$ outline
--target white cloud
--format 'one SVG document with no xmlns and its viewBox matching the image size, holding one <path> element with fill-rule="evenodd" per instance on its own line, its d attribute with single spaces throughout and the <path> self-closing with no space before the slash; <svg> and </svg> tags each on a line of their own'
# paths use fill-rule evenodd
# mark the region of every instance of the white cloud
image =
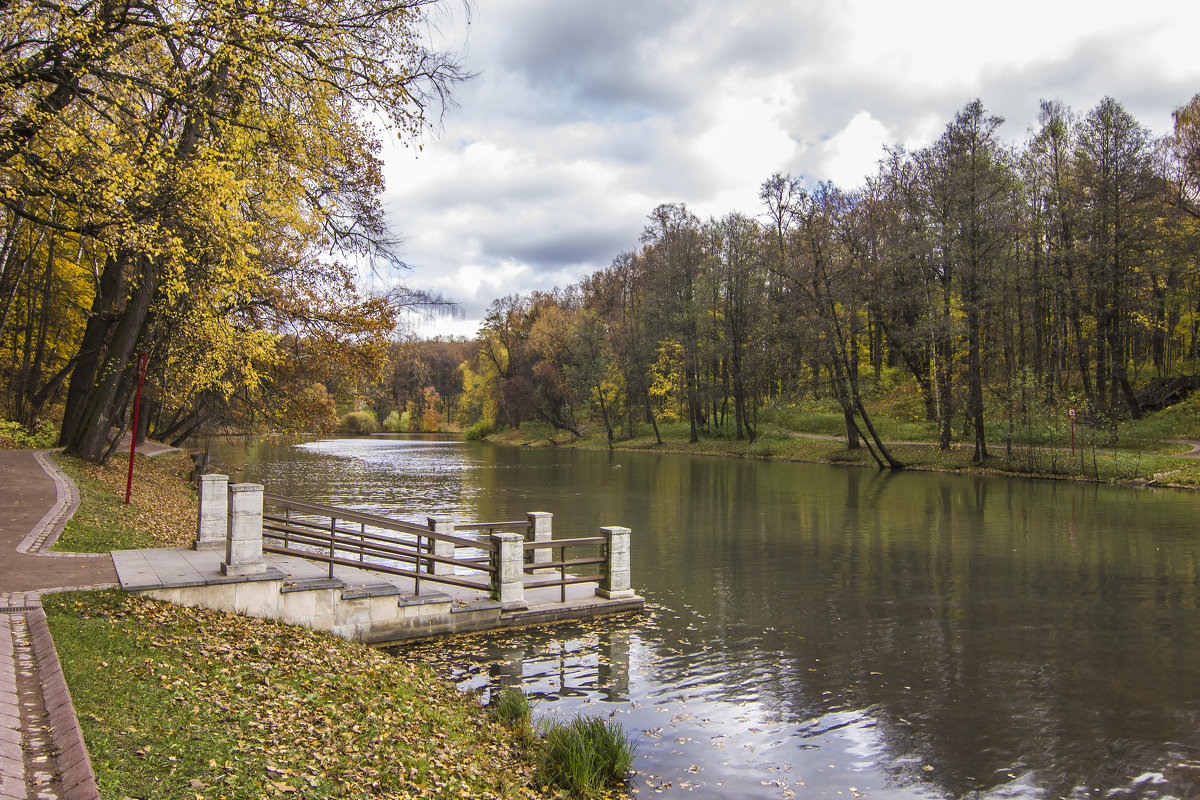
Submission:
<svg viewBox="0 0 1200 800">
<path fill-rule="evenodd" d="M 1200 89 L 1200 67 L 1192 41 L 1200 19 L 1196 4 L 1139 4 L 1053 0 L 1014 0 L 1001 8 L 943 0 L 886 3 L 875 0 L 750 0 L 736 4 L 705 0 L 611 0 L 605 3 L 564 3 L 557 0 L 512 0 L 479 9 L 471 28 L 465 66 L 480 76 L 460 89 L 441 136 L 427 140 L 422 151 L 398 149 L 387 154 L 388 208 L 414 270 L 407 278 L 413 286 L 440 290 L 462 302 L 469 320 L 453 323 L 460 332 L 477 323 L 489 301 L 506 293 L 570 284 L 636 244 L 646 216 L 659 202 L 685 202 L 701 216 L 757 212 L 757 187 L 776 170 L 853 188 L 873 171 L 886 143 L 918 148 L 932 142 L 963 104 L 979 96 L 989 111 L 1009 119 L 1001 135 L 1019 141 L 1036 119 L 1039 99 L 1059 99 L 1083 114 L 1107 93 L 1159 135 L 1170 127 L 1170 111 Z"/>
<path fill-rule="evenodd" d="M 875 166 L 882 154 L 882 148 L 890 142 L 889 132 L 885 126 L 864 110 L 857 113 L 843 129 L 822 144 L 818 156 L 821 176 L 844 188 L 850 189 L 861 185 L 866 177 L 875 171 Z"/>
</svg>

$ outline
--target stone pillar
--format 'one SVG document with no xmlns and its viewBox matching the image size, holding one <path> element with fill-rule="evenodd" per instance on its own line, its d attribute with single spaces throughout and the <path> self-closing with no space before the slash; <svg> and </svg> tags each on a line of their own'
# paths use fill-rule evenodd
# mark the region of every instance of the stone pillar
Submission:
<svg viewBox="0 0 1200 800">
<path fill-rule="evenodd" d="M 607 560 L 605 564 L 605 575 L 596 591 L 597 596 L 610 599 L 632 598 L 635 594 L 631 588 L 630 571 L 630 529 L 623 526 L 601 527 L 601 534 L 607 541 Z"/>
<path fill-rule="evenodd" d="M 429 531 L 444 535 L 454 535 L 454 520 L 450 517 L 439 517 L 431 516 L 426 518 Z M 433 539 L 433 555 L 443 558 L 453 558 L 455 553 L 455 546 L 453 542 Z M 436 575 L 454 575 L 454 565 L 437 562 L 432 562 L 430 573 Z"/>
<path fill-rule="evenodd" d="M 225 561 L 221 566 L 221 573 L 227 575 L 259 575 L 267 570 L 262 555 L 262 539 L 263 485 L 245 483 L 229 485 L 228 532 Z"/>
<path fill-rule="evenodd" d="M 521 609 L 525 608 L 523 575 L 524 536 L 516 533 L 492 533 L 490 539 L 496 550 L 492 553 L 493 565 L 493 576 L 491 589 L 494 599 L 498 600 L 504 609 Z"/>
<path fill-rule="evenodd" d="M 196 538 L 193 544 L 193 550 L 209 550 L 224 551 L 226 547 L 226 540 L 228 524 L 228 475 L 206 474 L 199 477 L 199 506 Z"/>
<path fill-rule="evenodd" d="M 538 542 L 550 541 L 552 537 L 552 514 L 548 512 L 528 512 L 527 517 L 529 522 L 531 535 L 529 541 Z M 534 566 L 551 562 L 553 550 L 549 548 L 538 548 L 533 550 L 533 560 Z"/>
</svg>

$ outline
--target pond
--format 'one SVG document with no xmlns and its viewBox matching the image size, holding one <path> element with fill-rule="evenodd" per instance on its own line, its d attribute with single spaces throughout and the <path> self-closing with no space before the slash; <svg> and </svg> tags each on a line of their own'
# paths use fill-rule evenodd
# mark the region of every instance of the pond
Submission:
<svg viewBox="0 0 1200 800">
<path fill-rule="evenodd" d="M 503 447 L 438 437 L 370 438 L 289 445 L 212 440 L 214 459 L 236 479 L 263 482 L 269 491 L 421 521 L 430 513 L 477 521 L 521 519 L 526 511 L 552 511 L 556 537 L 594 535 L 602 524 L 631 527 L 633 584 L 649 603 L 645 614 L 397 647 L 397 657 L 429 660 L 460 686 L 486 694 L 498 685 L 521 685 L 539 700 L 535 714 L 605 714 L 616 718 L 637 742 L 638 796 L 683 794 L 697 798 L 1182 798 L 1200 795 L 1200 496 L 1187 492 L 1084 484 L 699 457 Z"/>
</svg>

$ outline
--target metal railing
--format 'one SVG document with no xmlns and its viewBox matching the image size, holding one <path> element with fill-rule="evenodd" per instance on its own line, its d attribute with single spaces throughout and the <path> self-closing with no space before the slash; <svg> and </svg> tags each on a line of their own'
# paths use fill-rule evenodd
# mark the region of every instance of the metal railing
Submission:
<svg viewBox="0 0 1200 800">
<path fill-rule="evenodd" d="M 331 579 L 336 564 L 413 578 L 415 594 L 420 594 L 421 583 L 426 581 L 474 589 L 487 589 L 494 571 L 489 554 L 496 549 L 492 543 L 434 531 L 429 528 L 372 514 L 337 508 L 270 494 L 263 494 L 263 551 L 327 563 Z M 489 577 L 485 584 L 456 574 L 459 568 L 485 574 Z M 461 547 L 475 552 L 461 557 L 456 554 Z"/>
<path fill-rule="evenodd" d="M 566 592 L 569 585 L 592 582 L 604 580 L 606 569 L 599 574 L 576 575 L 568 572 L 568 568 L 608 563 L 607 541 L 606 537 L 586 537 L 580 538 L 534 542 L 528 541 L 524 544 L 526 559 L 525 573 L 529 575 L 558 570 L 558 576 L 552 579 L 524 580 L 525 589 L 560 586 L 560 602 L 566 602 Z M 601 555 L 567 559 L 567 548 L 590 548 L 599 546 Z M 557 551 L 557 558 L 546 561 L 533 561 L 534 550 L 546 550 Z"/>
<path fill-rule="evenodd" d="M 430 517 L 427 527 L 386 517 L 264 493 L 262 497 L 262 551 L 328 563 L 328 576 L 333 579 L 335 566 L 346 566 L 411 578 L 418 596 L 424 581 L 489 592 L 497 599 L 523 602 L 524 589 L 559 587 L 560 603 L 567 600 L 567 586 L 592 582 L 603 583 L 612 576 L 610 537 L 604 536 L 563 539 L 551 539 L 550 514 L 532 513 L 527 521 L 461 523 Z M 501 586 L 502 558 L 513 558 L 510 575 L 521 575 L 520 581 Z M 504 556 L 499 541 L 514 543 L 517 549 Z M 520 534 L 520 540 L 513 542 L 514 533 Z M 468 539 L 473 531 L 481 535 Z"/>
</svg>

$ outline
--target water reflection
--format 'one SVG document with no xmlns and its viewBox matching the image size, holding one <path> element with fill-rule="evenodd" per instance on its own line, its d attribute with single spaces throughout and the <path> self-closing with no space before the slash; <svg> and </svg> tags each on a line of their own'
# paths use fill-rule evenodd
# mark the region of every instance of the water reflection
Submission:
<svg viewBox="0 0 1200 800">
<path fill-rule="evenodd" d="M 606 523 L 633 528 L 634 583 L 655 609 L 642 617 L 405 647 L 402 655 L 438 660 L 464 687 L 479 690 L 519 683 L 541 699 L 539 713 L 614 713 L 637 738 L 643 794 L 669 783 L 698 797 L 845 796 L 904 798 L 1098 797 L 1179 798 L 1200 795 L 1200 689 L 1193 673 L 1200 660 L 1200 577 L 1193 494 L 1082 485 L 684 457 L 533 450 L 445 441 L 379 439 L 214 453 L 275 491 L 418 519 L 430 511 L 475 519 L 514 519 L 531 510 L 552 511 L 557 536 L 587 535 Z"/>
</svg>

